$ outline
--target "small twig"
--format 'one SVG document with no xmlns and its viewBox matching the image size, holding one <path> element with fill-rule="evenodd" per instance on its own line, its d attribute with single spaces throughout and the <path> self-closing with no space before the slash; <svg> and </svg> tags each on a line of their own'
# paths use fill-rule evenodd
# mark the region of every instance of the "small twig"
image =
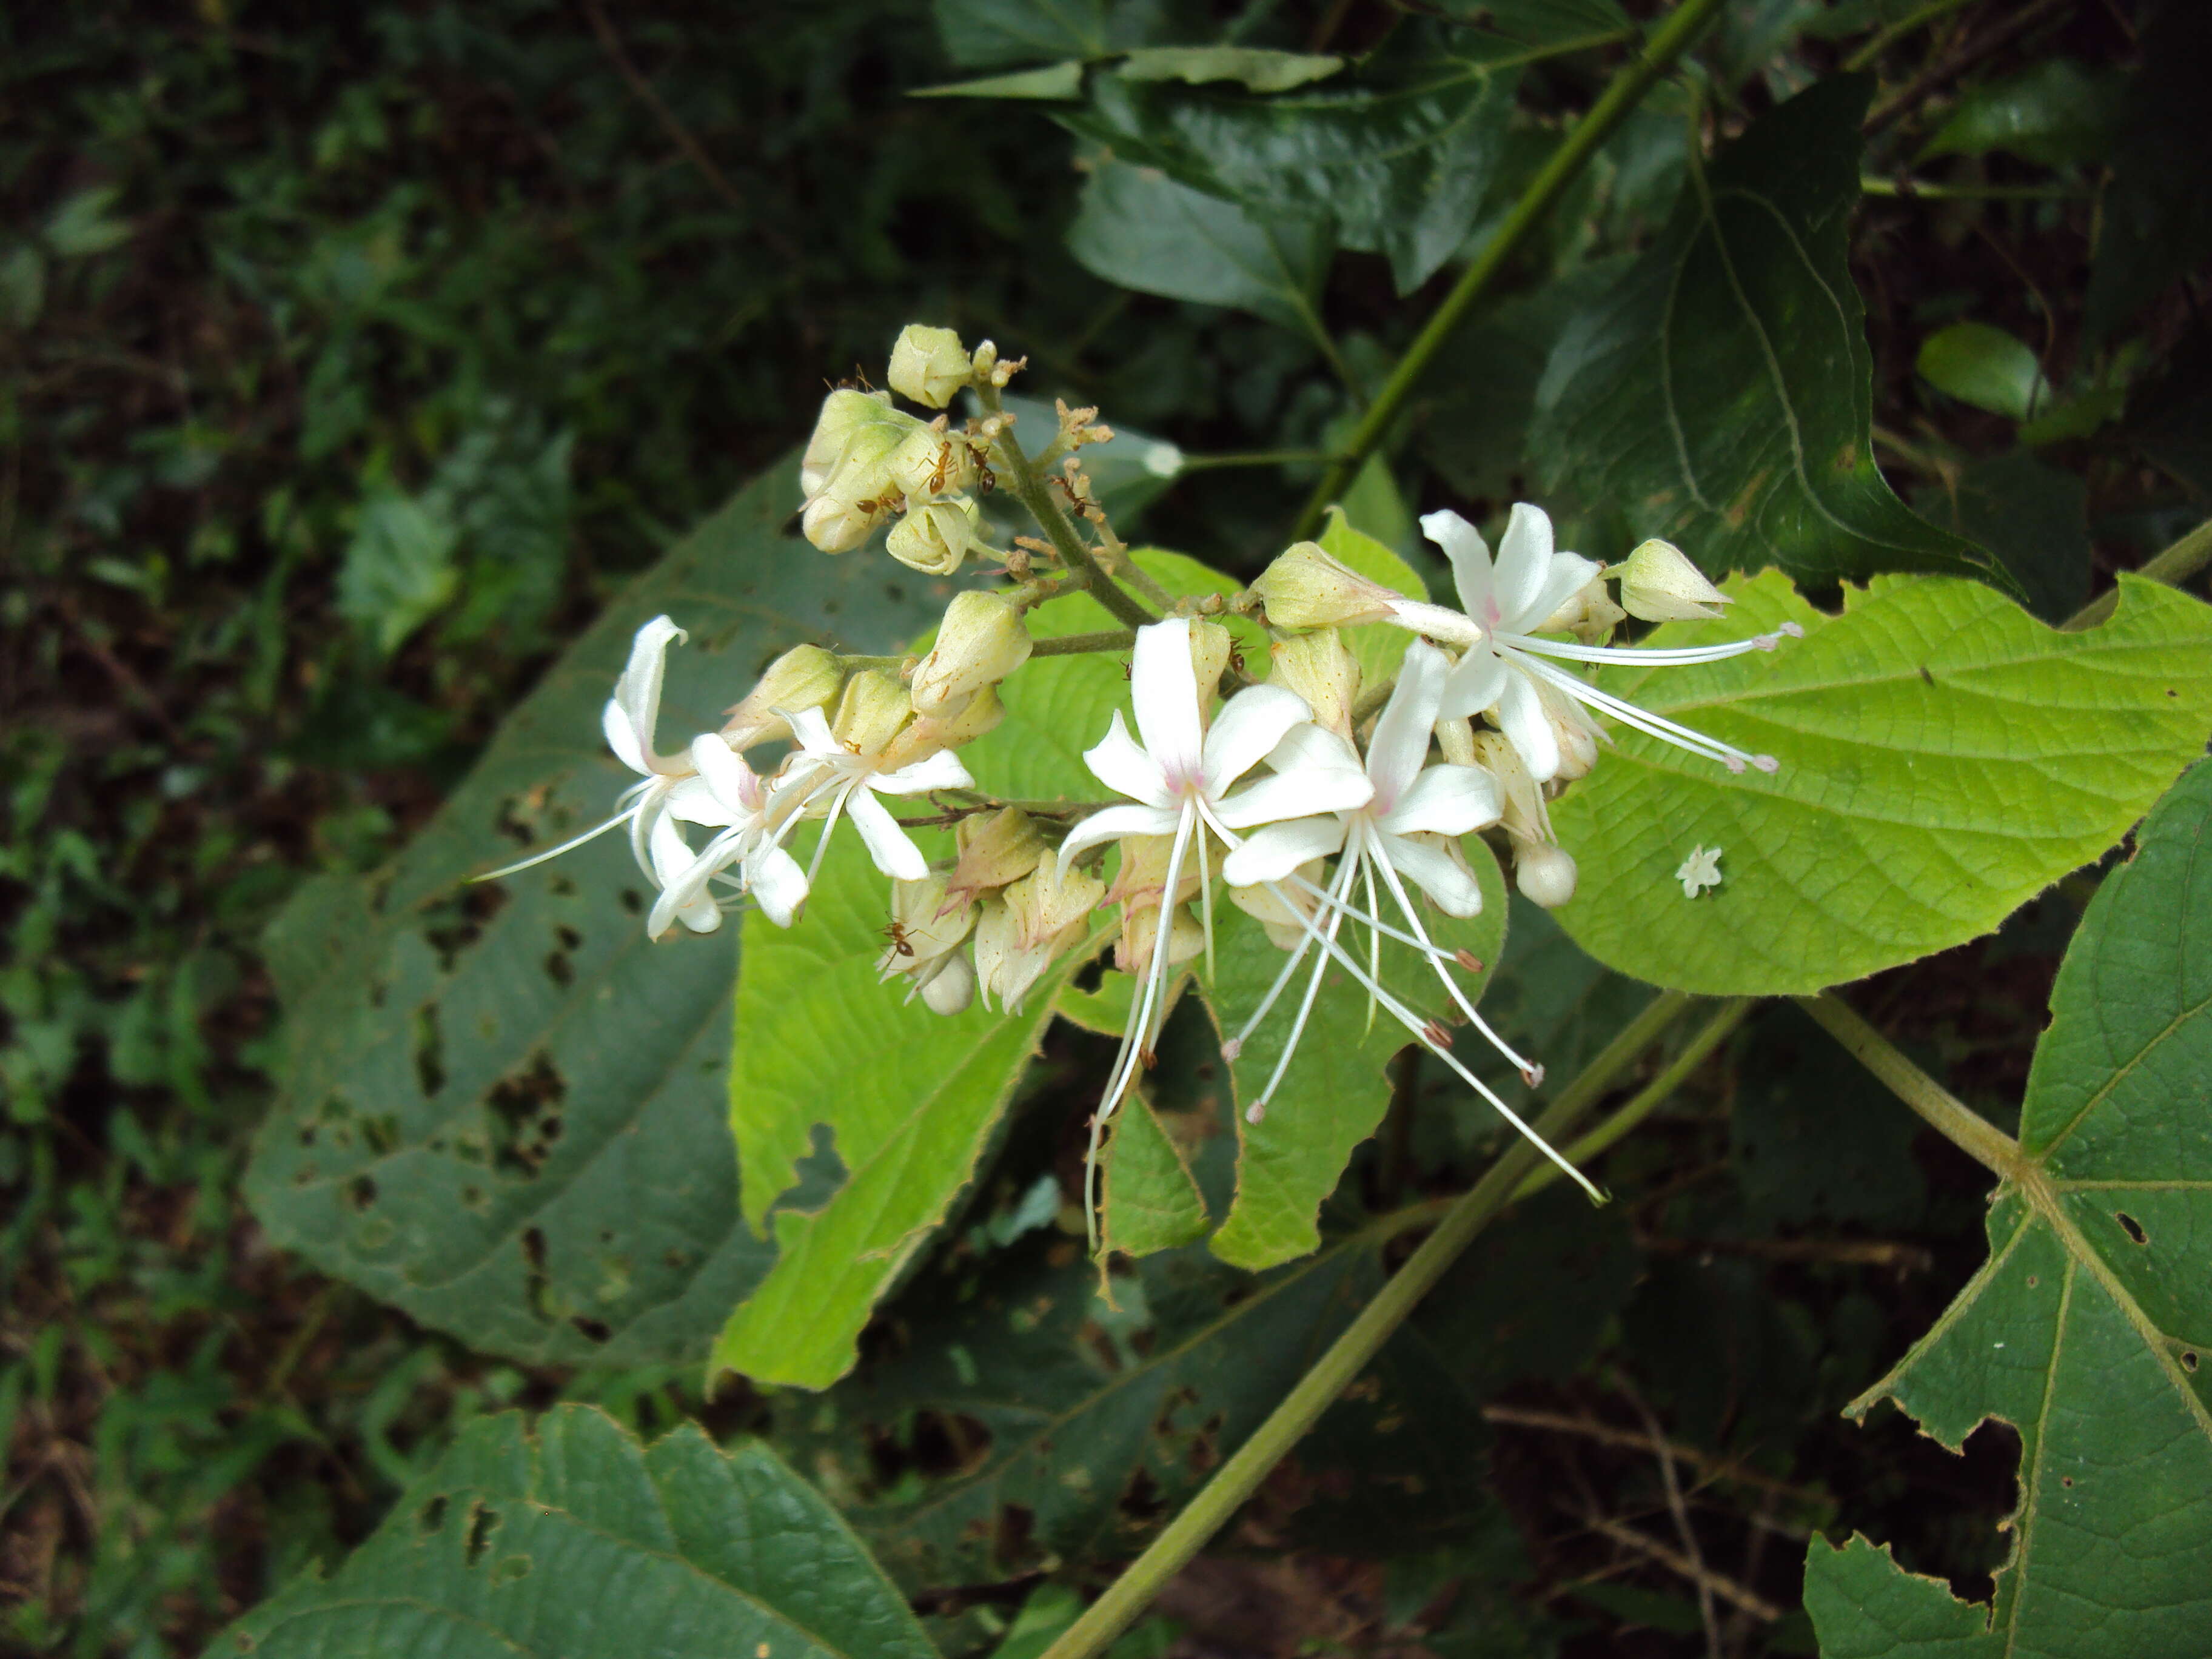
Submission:
<svg viewBox="0 0 2212 1659">
<path fill-rule="evenodd" d="M 1480 1408 L 1484 1420 L 1493 1424 L 1556 1431 L 1627 1449 L 1656 1452 L 1662 1444 L 1650 1437 L 1589 1419 L 1533 1409 L 1492 1404 Z M 1666 1442 L 1665 1449 L 1673 1459 L 1700 1471 L 1705 1479 L 1750 1487 L 1800 1501 L 1810 1500 L 1813 1495 L 1779 1480 L 1750 1470 L 1734 1460 L 1717 1456 L 1680 1443 Z"/>
<path fill-rule="evenodd" d="M 1764 1622 L 1774 1623 L 1784 1617 L 1784 1610 L 1731 1579 L 1689 1560 L 1676 1551 L 1626 1523 L 1591 1513 L 1582 1517 L 1587 1526 L 1697 1584 L 1702 1592 L 1720 1596 Z"/>
<path fill-rule="evenodd" d="M 1649 1254 L 1697 1257 L 1732 1256 L 1779 1261 L 1812 1261 L 1892 1268 L 1901 1274 L 1928 1271 L 1933 1267 L 1933 1253 L 1923 1247 L 1894 1241 L 1820 1239 L 1687 1239 L 1661 1236 L 1639 1237 L 1638 1246 Z"/>
<path fill-rule="evenodd" d="M 1711 1578 L 1677 1480 L 1672 1450 L 1654 1415 L 1624 1376 L 1616 1378 L 1616 1388 L 1645 1424 L 1661 1473 L 1664 1494 L 1687 1561 L 1692 1569 L 1709 1659 L 1721 1659 L 1720 1631 L 1714 1607 Z"/>
</svg>

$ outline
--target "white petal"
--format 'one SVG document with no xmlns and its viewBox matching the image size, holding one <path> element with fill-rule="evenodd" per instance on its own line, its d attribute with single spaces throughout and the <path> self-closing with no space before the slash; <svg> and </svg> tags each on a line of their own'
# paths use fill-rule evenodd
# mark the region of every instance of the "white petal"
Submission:
<svg viewBox="0 0 2212 1659">
<path fill-rule="evenodd" d="M 1145 749 L 1170 777 L 1195 775 L 1201 754 L 1201 724 L 1195 672 L 1190 659 L 1189 625 L 1186 618 L 1173 618 L 1139 629 L 1133 654 L 1130 690 L 1137 725 Z"/>
<path fill-rule="evenodd" d="M 709 732 L 696 736 L 689 747 L 693 765 L 718 804 L 730 816 L 723 821 L 732 823 L 758 807 L 761 793 L 759 781 L 749 765 L 734 753 L 720 733 Z"/>
<path fill-rule="evenodd" d="M 846 805 L 846 812 L 861 836 L 878 871 L 896 879 L 919 881 L 928 876 L 927 862 L 915 843 L 867 787 L 854 788 Z"/>
<path fill-rule="evenodd" d="M 1248 688 L 1226 701 L 1203 743 L 1203 771 L 1209 793 L 1216 794 L 1258 763 L 1294 726 L 1310 720 L 1310 711 L 1302 697 L 1284 687 L 1264 684 Z"/>
<path fill-rule="evenodd" d="M 1480 886 L 1470 873 L 1441 848 L 1395 836 L 1377 836 L 1377 848 L 1403 878 L 1421 889 L 1449 915 L 1462 918 L 1479 914 L 1483 902 Z"/>
<path fill-rule="evenodd" d="M 1222 879 L 1231 887 L 1247 887 L 1282 879 L 1304 863 L 1340 851 L 1346 834 L 1344 822 L 1334 814 L 1270 824 L 1257 830 L 1227 856 L 1222 866 Z"/>
<path fill-rule="evenodd" d="M 665 653 L 670 642 L 684 641 L 688 635 L 665 614 L 651 619 L 636 631 L 626 667 L 617 681 L 612 702 L 619 707 L 635 738 L 636 749 L 641 758 L 653 754 L 654 730 L 662 688 Z M 633 769 L 648 769 L 643 764 Z"/>
<path fill-rule="evenodd" d="M 817 707 L 785 712 L 783 716 L 791 726 L 795 739 L 802 749 L 809 754 L 844 757 L 849 754 L 835 738 L 826 720 Z"/>
<path fill-rule="evenodd" d="M 1374 788 L 1365 772 L 1359 769 L 1309 768 L 1267 775 L 1219 803 L 1213 811 L 1222 824 L 1235 829 L 1318 813 L 1355 810 L 1370 800 Z"/>
<path fill-rule="evenodd" d="M 943 750 L 907 766 L 869 779 L 866 787 L 878 793 L 896 795 L 909 795 L 941 788 L 964 788 L 973 786 L 974 778 L 952 750 Z"/>
<path fill-rule="evenodd" d="M 1470 618 L 1486 628 L 1495 623 L 1493 576 L 1489 550 L 1480 532 L 1456 513 L 1439 510 L 1425 515 L 1420 521 L 1425 534 L 1443 550 L 1453 568 L 1462 609 Z"/>
<path fill-rule="evenodd" d="M 1112 714 L 1109 733 L 1084 755 L 1085 763 L 1099 781 L 1110 790 L 1151 805 L 1165 807 L 1170 800 L 1160 765 L 1130 737 L 1118 709 Z"/>
<path fill-rule="evenodd" d="M 610 748 L 622 763 L 631 770 L 648 775 L 653 774 L 646 747 L 641 744 L 635 726 L 620 702 L 611 698 L 603 708 L 602 723 L 603 732 Z M 646 742 L 650 743 L 649 732 Z"/>
<path fill-rule="evenodd" d="M 669 815 L 683 822 L 714 827 L 728 827 L 750 814 L 732 811 L 718 797 L 703 775 L 695 775 L 679 780 L 665 791 L 664 809 Z"/>
<path fill-rule="evenodd" d="M 1539 628 L 1592 580 L 1597 576 L 1602 567 L 1597 562 L 1572 553 L 1555 553 L 1541 585 L 1528 607 L 1526 619 L 1522 623 L 1507 623 L 1508 631 L 1529 632 Z"/>
<path fill-rule="evenodd" d="M 721 926 L 723 913 L 711 895 L 702 892 L 677 912 L 678 917 L 691 932 L 702 934 L 715 932 Z"/>
<path fill-rule="evenodd" d="M 1520 755 L 1532 778 L 1540 784 L 1550 781 L 1558 772 L 1561 759 L 1557 740 L 1532 679 L 1524 672 L 1508 672 L 1505 685 L 1497 704 L 1496 717 L 1499 727 Z"/>
<path fill-rule="evenodd" d="M 808 895 L 808 883 L 798 861 L 781 848 L 772 848 L 745 861 L 748 891 L 764 915 L 776 926 L 789 928 Z"/>
<path fill-rule="evenodd" d="M 1362 769 L 1358 754 L 1346 738 L 1323 726 L 1307 722 L 1291 726 L 1267 757 L 1268 764 L 1277 772 L 1289 772 L 1306 769 Z"/>
<path fill-rule="evenodd" d="M 1423 770 L 1394 809 L 1377 826 L 1390 835 L 1437 833 L 1458 836 L 1498 822 L 1502 813 L 1502 793 L 1496 779 L 1482 769 L 1469 766 L 1438 765 Z"/>
<path fill-rule="evenodd" d="M 1060 867 L 1064 872 L 1075 855 L 1087 848 L 1130 836 L 1160 836 L 1174 834 L 1179 824 L 1181 816 L 1176 811 L 1146 805 L 1131 805 L 1107 808 L 1085 818 L 1071 830 L 1060 849 Z"/>
<path fill-rule="evenodd" d="M 1549 615 L 1549 611 L 1531 613 L 1553 566 L 1553 542 L 1551 522 L 1542 509 L 1527 502 L 1516 502 L 1500 543 L 1495 571 L 1495 597 L 1499 614 L 1498 626 L 1508 631 L 1527 632 Z"/>
<path fill-rule="evenodd" d="M 1409 645 L 1389 699 L 1369 740 L 1365 769 L 1374 782 L 1378 811 L 1389 811 L 1418 775 L 1426 757 L 1449 667 L 1442 653 L 1418 639 Z"/>
<path fill-rule="evenodd" d="M 1471 648 L 1449 673 L 1438 707 L 1439 718 L 1458 718 L 1481 713 L 1495 704 L 1503 690 L 1507 672 L 1504 661 L 1486 646 Z"/>
</svg>

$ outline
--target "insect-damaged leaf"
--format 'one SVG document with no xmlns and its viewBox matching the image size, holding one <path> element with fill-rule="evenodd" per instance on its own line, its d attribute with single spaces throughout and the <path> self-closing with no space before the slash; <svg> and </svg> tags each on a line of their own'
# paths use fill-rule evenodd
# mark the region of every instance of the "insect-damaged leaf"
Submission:
<svg viewBox="0 0 2212 1659">
<path fill-rule="evenodd" d="M 1871 433 L 1871 361 L 1846 261 L 1847 221 L 1859 195 L 1859 125 L 1872 82 L 1863 76 L 1824 80 L 1761 118 L 1686 189 L 1668 231 L 1607 294 L 1568 325 L 1543 376 L 1528 453 L 1544 459 L 1548 484 L 1583 503 L 1620 510 L 1636 535 L 1665 537 L 1712 573 L 1778 565 L 1802 583 L 1824 585 L 1895 570 L 1946 571 L 2011 586 L 2001 566 L 1984 550 L 1917 518 L 1896 498 L 1875 465 Z"/>
<path fill-rule="evenodd" d="M 487 888 L 464 888 L 463 878 L 589 827 L 632 779 L 605 751 L 599 715 L 639 623 L 666 610 L 691 635 L 669 653 L 662 747 L 714 725 L 773 654 L 801 640 L 837 637 L 848 649 L 888 650 L 927 620 L 929 585 L 902 570 L 814 557 L 779 530 L 799 497 L 791 467 L 758 479 L 630 587 L 507 721 L 471 775 L 425 831 L 380 872 L 312 882 L 272 927 L 268 947 L 287 1014 L 280 1097 L 258 1139 L 246 1191 L 272 1238 L 336 1275 L 477 1347 L 537 1361 L 631 1364 L 701 1356 L 719 1321 L 763 1272 L 770 1251 L 738 1221 L 735 1159 L 721 1108 L 736 929 L 648 946 L 641 923 L 649 890 L 618 833 Z"/>
<path fill-rule="evenodd" d="M 527 1426 L 520 1412 L 481 1419 L 465 1431 L 434 1470 L 404 1496 L 377 1532 L 327 1579 L 310 1572 L 246 1616 L 209 1650 L 277 1659 L 328 1659 L 335 1654 L 441 1654 L 451 1659 L 697 1659 L 697 1656 L 767 1654 L 796 1659 L 936 1659 L 911 1611 L 830 1505 L 757 1443 L 726 1455 L 691 1424 L 644 1448 L 600 1411 L 569 1404 Z"/>
<path fill-rule="evenodd" d="M 2212 1075 L 2212 764 L 2197 764 L 2142 825 L 2135 857 L 2106 878 L 2063 961 L 2022 1107 L 2018 1168 L 2001 1183 L 1988 1221 L 1990 1257 L 1922 1342 L 1850 1409 L 1856 1416 L 1887 1396 L 1953 1450 L 1989 1416 L 2013 1424 L 2023 1443 L 2012 1558 L 1998 1572 L 1990 1624 L 1857 1541 L 1841 1552 L 1816 1545 L 1808 1563 L 1807 1597 L 1829 1655 L 2035 1654 L 2055 1659 L 2184 1659 L 2203 1652 L 2212 1606 L 2212 1132 L 2203 1114 L 2204 1080 Z"/>
<path fill-rule="evenodd" d="M 1724 621 L 1661 628 L 1653 646 L 1698 644 L 1801 623 L 1807 636 L 1714 664 L 1602 670 L 1598 684 L 1648 709 L 1781 762 L 1778 772 L 1729 775 L 1720 765 L 1630 732 L 1555 805 L 1553 820 L 1581 867 L 1581 888 L 1559 919 L 1584 949 L 1616 969 L 1655 983 L 1714 994 L 1809 994 L 1985 933 L 2042 888 L 2107 849 L 2203 746 L 2212 723 L 2212 609 L 2163 586 L 2124 575 L 2118 613 L 2102 627 L 2075 634 L 2049 629 L 1987 586 L 1943 578 L 1887 577 L 1846 593 L 1840 617 L 1816 612 L 1771 573 L 1730 586 L 1738 600 Z M 1689 899 L 1675 875 L 1694 847 L 1719 848 L 1721 884 Z"/>
</svg>

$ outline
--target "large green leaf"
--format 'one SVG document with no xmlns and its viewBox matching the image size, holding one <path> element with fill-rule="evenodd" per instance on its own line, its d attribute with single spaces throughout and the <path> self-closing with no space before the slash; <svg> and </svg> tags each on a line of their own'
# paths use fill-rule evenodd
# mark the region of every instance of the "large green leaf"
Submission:
<svg viewBox="0 0 2212 1659">
<path fill-rule="evenodd" d="M 1165 8 L 1159 0 L 934 0 L 935 20 L 947 58 L 963 68 L 989 68 L 1066 58 L 1089 59 L 1148 42 L 1159 33 Z"/>
<path fill-rule="evenodd" d="M 649 889 L 616 835 L 489 888 L 463 888 L 462 878 L 589 826 L 631 779 L 605 751 L 598 716 L 638 623 L 665 610 L 691 630 L 690 642 L 670 653 L 662 746 L 713 725 L 775 651 L 835 633 L 853 649 L 890 649 L 927 618 L 931 584 L 864 555 L 832 562 L 781 532 L 798 492 L 787 465 L 757 480 L 625 592 L 514 713 L 437 818 L 392 864 L 373 876 L 312 882 L 272 928 L 268 948 L 286 1012 L 280 1095 L 258 1141 L 246 1191 L 271 1237 L 332 1273 L 479 1347 L 531 1360 L 629 1364 L 701 1356 L 719 1322 L 766 1268 L 769 1249 L 738 1222 L 735 1160 L 720 1105 L 735 932 L 647 945 L 639 911 Z"/>
<path fill-rule="evenodd" d="M 1122 161 L 1159 168 L 1185 185 L 1240 204 L 1268 222 L 1285 215 L 1334 221 L 1341 246 L 1387 255 L 1401 293 L 1416 288 L 1456 252 L 1474 221 L 1497 167 L 1513 103 L 1514 76 L 1449 58 L 1427 58 L 1375 69 L 1365 83 L 1342 81 L 1262 99 L 1214 87 L 1196 88 L 1136 81 L 1109 71 L 1094 75 L 1091 106 L 1055 117 L 1083 137 L 1110 149 Z"/>
<path fill-rule="evenodd" d="M 564 1405 L 528 1427 L 519 1412 L 478 1420 L 404 1498 L 374 1534 L 328 1579 L 310 1574 L 240 1620 L 210 1651 L 283 1659 L 437 1654 L 447 1659 L 702 1659 L 702 1656 L 774 1655 L 781 1659 L 934 1659 L 934 1651 L 910 1610 L 834 1510 L 759 1443 L 726 1455 L 690 1424 L 646 1448 L 597 1409 Z"/>
<path fill-rule="evenodd" d="M 1990 1260 L 1899 1367 L 1851 1406 L 1854 1416 L 1889 1397 L 1954 1451 L 1984 1419 L 1999 1418 L 2019 1431 L 2022 1458 L 2012 1558 L 2000 1571 L 1990 1628 L 1930 1581 L 1908 1578 L 1866 1546 L 1814 1550 L 1808 1566 L 1808 1596 L 1828 1654 L 2033 1655 L 2055 1659 L 2197 1659 L 2212 1626 L 2212 1139 L 2202 1110 L 2206 1079 L 2212 1076 L 2212 764 L 2197 764 L 2142 826 L 2135 857 L 2109 876 L 2090 906 L 2061 969 L 2021 1111 L 2019 1167 L 2001 1183 L 1989 1217 Z"/>
<path fill-rule="evenodd" d="M 1649 709 L 1781 762 L 1778 773 L 1731 775 L 1717 764 L 1627 731 L 1553 807 L 1553 823 L 1583 872 L 1577 896 L 1558 915 L 1584 950 L 1620 970 L 1660 984 L 1721 995 L 1809 992 L 1920 957 L 1988 931 L 2040 889 L 2111 847 L 2203 746 L 2212 723 L 2212 608 L 2156 584 L 2124 576 L 2118 614 L 2093 632 L 2050 630 L 1986 586 L 1942 578 L 1881 578 L 1864 592 L 1846 589 L 1844 615 L 1823 616 L 1771 573 L 1730 585 L 1738 600 L 1726 622 L 1668 625 L 1651 636 L 1657 646 L 1719 640 L 1800 623 L 1807 637 L 1711 665 L 1603 671 L 1601 684 Z M 1674 874 L 1693 847 L 1720 848 L 1720 886 L 1687 898 Z"/>
<path fill-rule="evenodd" d="M 713 1359 L 759 1380 L 824 1389 L 854 1364 L 857 1338 L 877 1303 L 934 1232 L 968 1182 L 1051 1017 L 1054 997 L 1087 953 L 1077 950 L 1032 990 L 1024 1012 L 986 1010 L 979 999 L 959 1015 L 941 1018 L 877 980 L 890 889 L 854 835 L 832 844 L 800 924 L 785 931 L 749 913 L 736 1003 L 737 1046 L 730 1072 L 730 1119 L 738 1146 L 746 1221 L 772 1224 L 779 1252 L 775 1266 L 728 1320 Z M 836 1159 L 834 1190 L 768 1214 L 801 1181 L 800 1163 L 812 1155 Z"/>
<path fill-rule="evenodd" d="M 1093 166 L 1066 237 L 1071 253 L 1096 275 L 1126 288 L 1176 299 L 1244 309 L 1308 336 L 1322 332 L 1316 299 L 1332 252 L 1330 221 L 1327 216 L 1262 215 L 1182 184 L 1154 170 L 1103 158 Z"/>
<path fill-rule="evenodd" d="M 1948 571 L 2009 585 L 1988 553 L 1915 517 L 1894 495 L 1875 466 L 1871 434 L 1871 362 L 1847 264 L 1847 221 L 1858 196 L 1859 127 L 1872 82 L 1863 76 L 1840 76 L 1821 82 L 1764 116 L 1691 185 L 1667 231 L 1606 296 L 1569 324 L 1545 373 L 1528 452 L 1542 459 L 1547 483 L 1585 506 L 1623 512 L 1637 534 L 1668 538 L 1712 573 L 1778 565 L 1802 581 L 1821 585 L 1895 570 Z"/>
</svg>

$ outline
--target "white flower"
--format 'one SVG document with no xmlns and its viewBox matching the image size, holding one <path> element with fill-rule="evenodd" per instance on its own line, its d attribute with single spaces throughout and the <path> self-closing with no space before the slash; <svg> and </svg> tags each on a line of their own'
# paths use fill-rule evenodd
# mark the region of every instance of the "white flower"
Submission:
<svg viewBox="0 0 2212 1659">
<path fill-rule="evenodd" d="M 1103 784 L 1133 802 L 1098 811 L 1075 827 L 1060 848 L 1060 869 L 1088 847 L 1133 836 L 1171 837 L 1163 888 L 1163 909 L 1171 912 L 1194 846 L 1199 863 L 1205 931 L 1211 946 L 1211 902 L 1206 866 L 1208 831 L 1234 848 L 1239 830 L 1294 815 L 1361 805 L 1372 792 L 1368 778 L 1355 763 L 1334 762 L 1279 771 L 1231 796 L 1226 792 L 1310 715 L 1303 700 L 1279 686 L 1255 685 L 1228 699 L 1206 730 L 1188 619 L 1173 618 L 1139 629 L 1131 664 L 1131 697 L 1142 745 L 1131 738 L 1117 709 L 1105 738 L 1085 755 L 1086 764 Z M 1152 1041 L 1155 1024 L 1163 1015 L 1172 949 L 1154 948 L 1149 954 L 1145 981 L 1093 1124 L 1093 1167 L 1098 1129 L 1121 1103 Z"/>
<path fill-rule="evenodd" d="M 1290 982 L 1310 946 L 1320 947 L 1304 994 L 1273 1073 L 1247 1109 L 1248 1121 L 1259 1121 L 1288 1068 L 1333 957 L 1352 967 L 1354 977 L 1426 1048 L 1455 1070 L 1525 1133 L 1530 1133 L 1498 1097 L 1450 1054 L 1429 1023 L 1417 1018 L 1380 985 L 1380 941 L 1386 936 L 1412 945 L 1426 959 L 1459 1010 L 1535 1086 L 1542 1072 L 1516 1052 L 1484 1021 L 1448 969 L 1453 959 L 1431 941 L 1406 887 L 1410 880 L 1450 916 L 1470 917 L 1481 908 L 1480 888 L 1455 853 L 1457 837 L 1499 821 L 1503 802 L 1498 781 L 1477 766 L 1426 764 L 1431 733 L 1449 669 L 1443 654 L 1418 641 L 1409 647 L 1390 697 L 1370 738 L 1365 764 L 1372 796 L 1361 805 L 1259 829 L 1224 861 L 1224 878 L 1237 886 L 1259 885 L 1273 893 L 1304 935 L 1271 988 L 1224 1053 L 1232 1059 Z M 1305 770 L 1318 765 L 1315 750 L 1349 755 L 1341 738 L 1312 726 L 1288 732 L 1269 761 Z M 1370 927 L 1370 952 L 1365 968 L 1352 963 L 1335 942 L 1346 916 Z M 1334 876 L 1325 890 L 1299 873 L 1300 866 L 1332 854 L 1340 855 Z M 1377 875 L 1406 925 L 1392 927 L 1376 914 Z M 1320 902 L 1323 922 L 1281 890 L 1285 881 Z M 1367 908 L 1354 908 L 1355 888 L 1364 885 Z M 1561 1167 L 1596 1195 L 1585 1179 L 1561 1160 Z"/>
<path fill-rule="evenodd" d="M 719 918 L 720 907 L 708 891 L 709 884 L 735 865 L 740 872 L 737 885 L 774 924 L 791 927 L 809 891 L 809 879 L 782 845 L 796 822 L 801 800 L 792 782 L 767 780 L 756 773 L 717 732 L 695 737 L 689 752 L 697 774 L 674 791 L 667 816 L 655 826 L 653 848 L 661 893 L 647 921 L 647 935 L 656 939 L 678 918 L 697 932 L 711 931 L 715 923 L 703 921 L 710 910 Z M 671 821 L 678 818 L 719 830 L 695 856 Z"/>
<path fill-rule="evenodd" d="M 1724 850 L 1717 846 L 1708 849 L 1701 844 L 1693 848 L 1674 875 L 1681 883 L 1686 898 L 1694 899 L 1705 889 L 1717 887 L 1723 881 L 1718 862 Z"/>
<path fill-rule="evenodd" d="M 1467 649 L 1447 684 L 1440 712 L 1445 719 L 1490 711 L 1540 784 L 1561 775 L 1560 726 L 1538 690 L 1545 686 L 1656 737 L 1741 771 L 1748 764 L 1771 773 L 1778 765 L 1772 757 L 1750 755 L 1603 692 L 1551 660 L 1665 665 L 1704 662 L 1777 647 L 1776 634 L 1705 647 L 1644 649 L 1601 647 L 1536 637 L 1540 631 L 1565 628 L 1557 615 L 1599 571 L 1599 565 L 1577 555 L 1553 550 L 1551 521 L 1540 507 L 1516 502 L 1493 566 L 1487 544 L 1472 525 L 1449 510 L 1428 514 L 1421 521 L 1425 532 L 1444 550 L 1453 566 L 1464 614 L 1407 602 L 1394 607 L 1392 621 Z M 1802 634 L 1795 623 L 1785 623 L 1781 633 Z"/>
<path fill-rule="evenodd" d="M 827 819 L 808 875 L 815 873 L 840 815 L 851 817 L 878 871 L 896 880 L 921 881 L 928 875 L 927 863 L 921 850 L 876 796 L 907 796 L 935 789 L 972 787 L 972 776 L 951 750 L 941 750 L 896 769 L 879 770 L 879 755 L 854 752 L 836 739 L 818 708 L 792 711 L 789 721 L 799 749 L 787 762 L 795 776 L 805 779 L 806 812 L 823 814 Z"/>
<path fill-rule="evenodd" d="M 629 660 L 602 712 L 602 731 L 610 747 L 624 765 L 642 777 L 617 799 L 616 813 L 592 829 L 542 853 L 473 878 L 479 881 L 500 878 L 556 857 L 625 823 L 629 824 L 633 854 L 641 869 L 658 883 L 661 880 L 659 861 L 666 850 L 653 839 L 676 789 L 696 773 L 688 751 L 672 757 L 658 754 L 654 742 L 667 646 L 688 636 L 665 614 L 644 623 L 635 635 Z M 676 847 L 684 842 L 672 830 Z"/>
</svg>

